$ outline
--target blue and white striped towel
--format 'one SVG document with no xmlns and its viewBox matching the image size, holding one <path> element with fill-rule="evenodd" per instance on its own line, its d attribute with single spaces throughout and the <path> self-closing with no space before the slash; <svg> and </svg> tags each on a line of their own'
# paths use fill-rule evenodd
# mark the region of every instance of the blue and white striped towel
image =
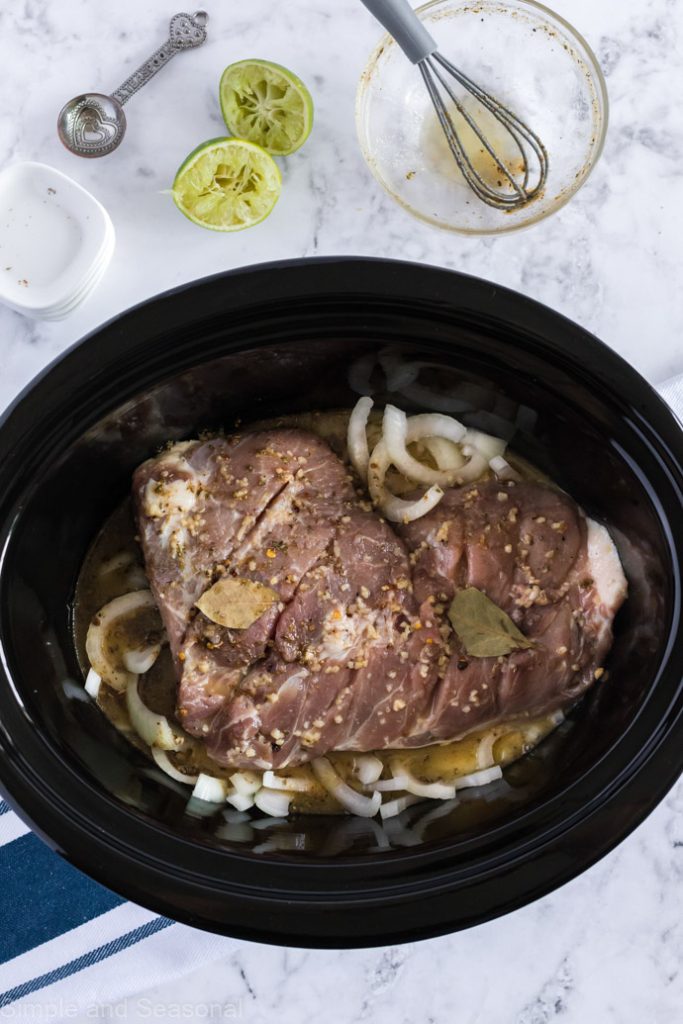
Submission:
<svg viewBox="0 0 683 1024">
<path fill-rule="evenodd" d="M 107 1005 L 227 956 L 235 942 L 184 926 L 129 903 L 91 880 L 49 850 L 0 799 L 0 1016 L 44 1020 L 92 1014 L 92 1007 Z M 683 422 L 683 375 L 666 381 L 659 390 Z"/>
<path fill-rule="evenodd" d="M 227 956 L 235 941 L 183 926 L 123 900 L 73 868 L 38 839 L 5 802 L 0 802 L 0 1018 L 55 1020 L 92 1013 L 92 1007 L 108 1004 Z"/>
</svg>

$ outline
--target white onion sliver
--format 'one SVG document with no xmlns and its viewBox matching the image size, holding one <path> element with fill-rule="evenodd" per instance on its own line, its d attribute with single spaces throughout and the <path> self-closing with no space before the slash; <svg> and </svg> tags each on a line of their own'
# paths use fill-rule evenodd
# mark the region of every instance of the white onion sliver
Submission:
<svg viewBox="0 0 683 1024">
<path fill-rule="evenodd" d="M 127 651 L 123 654 L 122 660 L 127 670 L 138 675 L 143 675 L 151 669 L 160 654 L 161 649 L 160 645 L 154 645 L 147 648 Z"/>
<path fill-rule="evenodd" d="M 108 639 L 109 630 L 117 620 L 140 610 L 157 606 L 150 590 L 136 590 L 113 599 L 100 609 L 89 626 L 86 638 L 86 651 L 89 663 L 102 678 L 117 691 L 124 692 L 131 680 L 133 673 L 122 667 L 113 660 Z"/>
<path fill-rule="evenodd" d="M 513 468 L 502 455 L 498 455 L 489 460 L 489 466 L 498 479 L 519 481 L 522 477 Z"/>
<path fill-rule="evenodd" d="M 356 755 L 354 759 L 354 765 L 355 773 L 360 782 L 365 785 L 370 785 L 376 782 L 381 776 L 383 769 L 383 762 L 378 758 L 373 755 Z"/>
<path fill-rule="evenodd" d="M 407 421 L 407 442 L 411 443 L 427 437 L 437 437 L 452 441 L 454 443 L 459 443 L 466 437 L 467 429 L 461 422 L 450 416 L 440 413 L 426 413 L 411 416 Z"/>
<path fill-rule="evenodd" d="M 437 437 L 423 437 L 420 442 L 431 454 L 439 469 L 455 472 L 465 465 L 467 460 L 459 445 L 445 438 Z"/>
<path fill-rule="evenodd" d="M 461 483 L 470 483 L 479 480 L 488 468 L 488 462 L 486 456 L 483 454 L 471 444 L 463 444 L 462 449 L 463 453 L 468 459 L 458 472 L 458 481 Z"/>
<path fill-rule="evenodd" d="M 236 792 L 246 796 L 251 796 L 260 789 L 263 784 L 263 779 L 261 774 L 250 770 L 245 770 L 237 773 L 230 776 L 230 781 Z"/>
<path fill-rule="evenodd" d="M 505 441 L 475 430 L 467 429 L 458 421 L 451 417 L 440 414 L 419 414 L 407 420 L 406 444 L 435 437 L 439 441 L 450 441 L 461 446 L 462 457 L 456 462 L 451 456 L 451 465 L 439 476 L 433 478 L 433 482 L 444 483 L 449 486 L 455 483 L 465 483 L 477 480 L 485 473 L 488 467 L 488 458 L 503 452 L 506 446 Z"/>
<path fill-rule="evenodd" d="M 374 403 L 370 397 L 360 397 L 354 408 L 349 419 L 347 434 L 347 443 L 349 456 L 353 466 L 363 481 L 366 481 L 369 458 L 369 452 L 366 429 L 369 416 Z"/>
<path fill-rule="evenodd" d="M 483 786 L 502 778 L 502 771 L 500 766 L 496 765 L 489 768 L 456 778 L 454 782 L 456 790 L 472 787 Z"/>
<path fill-rule="evenodd" d="M 497 456 L 502 456 L 507 446 L 507 442 L 503 439 L 469 427 L 463 440 L 463 445 L 470 445 L 483 455 L 487 461 Z"/>
<path fill-rule="evenodd" d="M 347 784 L 338 774 L 328 759 L 324 757 L 319 757 L 312 761 L 311 765 L 315 775 L 326 790 L 347 810 L 361 817 L 374 817 L 380 808 L 381 796 L 378 792 L 373 793 L 372 797 L 359 793 Z"/>
<path fill-rule="evenodd" d="M 292 799 L 291 795 L 282 791 L 271 790 L 266 788 L 262 788 L 254 795 L 254 803 L 256 807 L 264 813 L 272 817 L 279 818 L 286 817 L 289 812 L 289 805 Z"/>
<path fill-rule="evenodd" d="M 154 746 L 151 749 L 152 756 L 158 767 L 167 775 L 174 780 L 187 785 L 194 785 L 198 780 L 198 776 L 194 776 L 182 773 L 173 765 L 166 751 Z M 197 796 L 196 791 L 192 795 Z"/>
<path fill-rule="evenodd" d="M 387 792 L 397 792 L 404 791 L 406 787 L 396 778 L 392 778 L 390 779 L 382 779 L 375 783 L 372 787 L 375 790 L 382 793 Z"/>
<path fill-rule="evenodd" d="M 410 501 L 399 498 L 389 492 L 385 485 L 385 477 L 391 461 L 388 455 L 385 440 L 381 439 L 375 447 L 370 457 L 368 473 L 368 488 L 374 503 L 390 521 L 407 523 L 419 518 L 436 506 L 443 496 L 443 490 L 434 484 L 420 498 Z"/>
<path fill-rule="evenodd" d="M 270 770 L 266 770 L 263 774 L 263 786 L 268 789 L 291 793 L 298 792 L 309 792 L 313 787 L 312 781 L 304 777 L 286 776 L 279 776 L 274 772 Z"/>
<path fill-rule="evenodd" d="M 496 742 L 499 737 L 499 733 L 495 729 L 491 729 L 482 736 L 477 746 L 476 753 L 476 761 L 478 769 L 487 769 L 494 765 L 493 749 Z"/>
<path fill-rule="evenodd" d="M 413 441 L 421 440 L 424 436 L 445 436 L 452 441 L 465 436 L 466 428 L 448 417 L 438 416 L 416 416 L 408 420 L 403 411 L 391 405 L 387 405 L 384 412 L 383 423 L 383 437 L 390 462 L 407 478 L 416 482 L 430 485 L 437 484 L 444 486 L 451 486 L 457 478 L 455 471 L 442 470 L 429 467 L 415 459 L 407 449 L 407 445 Z M 437 435 L 437 422 L 443 426 Z"/>
<path fill-rule="evenodd" d="M 448 800 L 454 798 L 456 794 L 456 788 L 454 784 L 449 785 L 443 782 L 424 783 L 419 780 L 407 769 L 397 763 L 392 769 L 394 780 L 399 783 L 401 789 L 416 796 L 432 799 Z"/>
<path fill-rule="evenodd" d="M 96 673 L 94 669 L 90 668 L 85 680 L 84 687 L 87 693 L 95 700 L 98 698 L 99 691 L 102 681 L 101 676 Z"/>
<path fill-rule="evenodd" d="M 224 803 L 229 792 L 229 786 L 226 780 L 210 776 L 204 773 L 200 773 L 196 780 L 192 795 L 195 798 L 206 802 L 219 804 Z"/>
<path fill-rule="evenodd" d="M 138 691 L 138 677 L 134 674 L 126 689 L 126 703 L 132 726 L 144 742 L 150 747 L 156 746 L 164 750 L 176 750 L 184 744 L 184 736 L 168 720 L 165 716 L 151 711 L 143 702 Z"/>
<path fill-rule="evenodd" d="M 403 796 L 397 798 L 382 804 L 379 810 L 380 816 L 384 820 L 397 816 L 409 806 L 419 801 L 421 798 L 411 794 Z"/>
<path fill-rule="evenodd" d="M 245 811 L 253 807 L 254 803 L 253 796 L 246 795 L 235 791 L 226 797 L 227 802 L 238 811 Z"/>
<path fill-rule="evenodd" d="M 419 498 L 411 502 L 396 497 L 387 492 L 380 509 L 389 521 L 406 524 L 414 521 L 429 513 L 443 498 L 444 491 L 437 485 L 433 485 Z"/>
</svg>

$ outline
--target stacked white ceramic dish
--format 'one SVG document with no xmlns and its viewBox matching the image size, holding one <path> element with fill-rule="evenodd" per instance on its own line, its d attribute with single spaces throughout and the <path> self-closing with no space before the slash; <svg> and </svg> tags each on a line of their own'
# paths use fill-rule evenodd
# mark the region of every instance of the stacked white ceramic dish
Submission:
<svg viewBox="0 0 683 1024">
<path fill-rule="evenodd" d="M 27 162 L 12 165 L 0 171 L 0 302 L 23 314 L 37 319 L 56 320 L 64 318 L 84 300 L 100 281 L 110 261 L 115 245 L 114 229 L 107 211 L 88 191 L 61 172 L 41 163 Z"/>
</svg>

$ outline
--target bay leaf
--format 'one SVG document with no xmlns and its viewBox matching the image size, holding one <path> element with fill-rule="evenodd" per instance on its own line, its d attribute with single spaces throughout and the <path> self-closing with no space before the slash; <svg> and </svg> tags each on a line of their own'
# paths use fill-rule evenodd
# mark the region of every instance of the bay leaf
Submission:
<svg viewBox="0 0 683 1024">
<path fill-rule="evenodd" d="M 196 603 L 200 611 L 211 621 L 228 628 L 245 629 L 251 625 L 280 598 L 271 588 L 250 579 L 235 577 L 223 577 L 204 593 Z"/>
<path fill-rule="evenodd" d="M 456 593 L 448 612 L 449 619 L 467 654 L 472 657 L 494 657 L 507 655 L 516 650 L 533 648 L 535 644 L 523 635 L 509 616 L 480 590 L 470 586 Z"/>
</svg>

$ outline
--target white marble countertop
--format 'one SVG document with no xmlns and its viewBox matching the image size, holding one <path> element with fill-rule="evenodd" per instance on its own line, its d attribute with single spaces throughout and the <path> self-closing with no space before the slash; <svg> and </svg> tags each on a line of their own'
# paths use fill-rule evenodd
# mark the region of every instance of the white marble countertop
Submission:
<svg viewBox="0 0 683 1024">
<path fill-rule="evenodd" d="M 6 405 L 44 364 L 103 321 L 157 292 L 224 269 L 271 259 L 311 255 L 358 254 L 398 257 L 456 268 L 497 281 L 543 301 L 592 330 L 655 382 L 683 370 L 683 126 L 678 98 L 683 81 L 683 4 L 673 0 L 554 0 L 554 6 L 583 32 L 603 64 L 611 100 L 611 122 L 604 157 L 583 191 L 560 213 L 529 231 L 495 239 L 465 239 L 416 222 L 385 198 L 366 169 L 356 144 L 353 113 L 356 81 L 380 31 L 357 0 L 258 0 L 210 5 L 209 41 L 202 50 L 182 55 L 127 107 L 129 128 L 122 148 L 102 161 L 81 161 L 61 149 L 54 122 L 61 102 L 87 87 L 110 91 L 156 46 L 174 5 L 165 0 L 95 4 L 80 0 L 26 0 L 0 10 L 2 82 L 0 141 L 1 162 L 35 158 L 60 168 L 90 189 L 111 211 L 118 245 L 105 281 L 75 314 L 58 324 L 37 323 L 0 308 L 0 407 Z M 177 983 L 177 990 L 142 994 L 170 1006 L 176 1000 L 198 1006 L 237 1001 L 245 1021 L 353 1020 L 544 1024 L 557 1016 L 569 1024 L 667 1022 L 683 1019 L 683 900 L 683 789 L 680 784 L 634 834 L 599 864 L 563 889 L 505 919 L 453 936 L 401 947 L 340 953 L 288 950 L 227 941 L 225 961 Z M 303 150 L 285 162 L 283 197 L 265 224 L 234 236 L 204 232 L 181 217 L 164 193 L 182 159 L 197 143 L 224 131 L 215 93 L 219 75 L 226 63 L 255 54 L 291 65 L 311 87 L 317 108 L 315 130 Z M 131 1021 L 150 1016 L 135 997 L 117 1012 Z"/>
</svg>

